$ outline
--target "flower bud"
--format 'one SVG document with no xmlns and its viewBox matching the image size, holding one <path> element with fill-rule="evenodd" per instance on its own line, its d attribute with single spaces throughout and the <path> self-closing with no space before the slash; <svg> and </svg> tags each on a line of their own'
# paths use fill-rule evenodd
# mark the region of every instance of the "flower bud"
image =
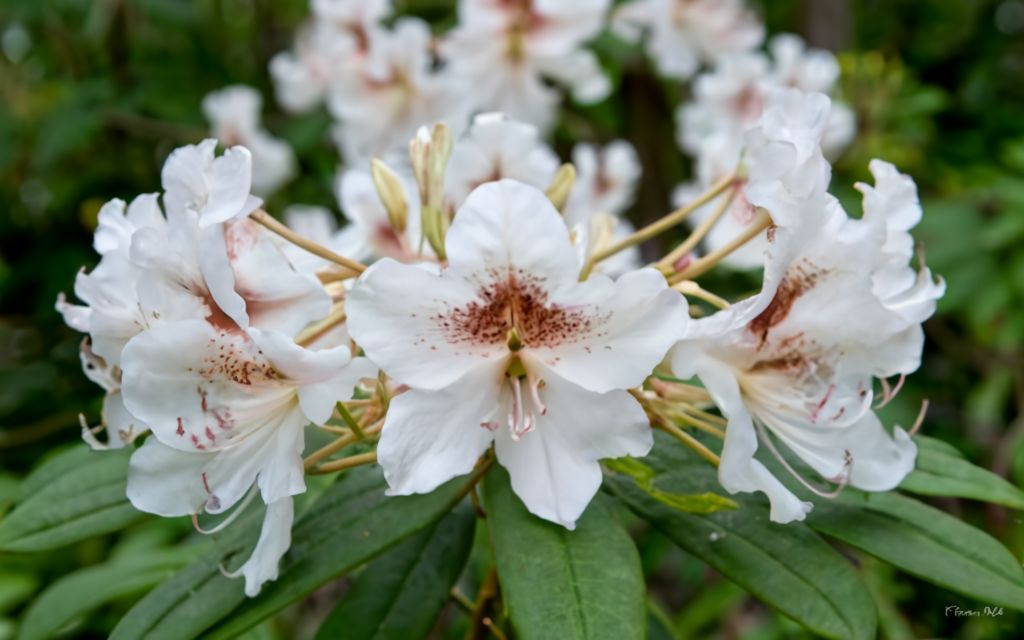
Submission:
<svg viewBox="0 0 1024 640">
<path fill-rule="evenodd" d="M 378 195 L 386 210 L 389 222 L 393 229 L 400 234 L 404 232 L 407 226 L 408 204 L 401 181 L 391 168 L 379 159 L 374 158 L 371 163 L 371 175 Z"/>
<path fill-rule="evenodd" d="M 546 192 L 549 199 L 559 211 L 563 210 L 574 185 L 576 178 L 576 171 L 574 167 L 571 163 L 565 163 L 559 168 L 554 177 Z"/>
<path fill-rule="evenodd" d="M 421 215 L 423 235 L 440 259 L 445 259 L 444 239 L 449 223 L 444 211 L 443 200 L 445 171 L 452 147 L 452 138 L 450 130 L 444 123 L 437 123 L 429 130 L 425 127 L 421 127 L 410 144 L 410 155 L 421 198 Z"/>
</svg>

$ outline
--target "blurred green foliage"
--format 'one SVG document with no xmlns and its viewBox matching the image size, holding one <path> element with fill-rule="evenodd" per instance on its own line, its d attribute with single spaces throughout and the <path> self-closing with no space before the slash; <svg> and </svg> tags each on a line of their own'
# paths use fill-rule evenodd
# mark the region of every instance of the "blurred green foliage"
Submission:
<svg viewBox="0 0 1024 640">
<path fill-rule="evenodd" d="M 78 412 L 96 422 L 99 391 L 79 372 L 78 335 L 64 327 L 52 306 L 59 291 L 70 293 L 75 270 L 92 265 L 91 232 L 99 206 L 108 199 L 158 190 L 161 161 L 173 147 L 200 139 L 206 131 L 198 106 L 205 93 L 231 83 L 251 84 L 264 92 L 266 126 L 293 145 L 301 162 L 299 176 L 268 203 L 272 211 L 291 203 L 333 205 L 332 184 L 338 158 L 326 135 L 331 122 L 324 111 L 288 118 L 275 108 L 265 64 L 272 54 L 287 48 L 307 12 L 306 0 L 6 0 L 0 8 L 0 389 L 0 513 L 15 499 L 20 478 L 53 447 L 78 440 Z M 835 167 L 833 190 L 851 210 L 859 210 L 853 182 L 868 179 L 867 160 L 885 157 L 916 178 L 927 213 L 917 235 L 931 268 L 950 285 L 938 315 L 925 326 L 929 339 L 923 367 L 884 415 L 888 420 L 909 425 L 925 397 L 932 402 L 924 430 L 958 447 L 975 463 L 1024 485 L 1024 117 L 1024 3 L 1019 0 L 787 0 L 761 3 L 770 32 L 803 32 L 813 44 L 841 49 L 842 95 L 856 109 L 860 136 Z M 686 89 L 656 78 L 637 52 L 606 36 L 595 45 L 621 86 L 606 103 L 589 107 L 568 104 L 555 140 L 563 153 L 571 140 L 624 137 L 636 144 L 646 171 L 632 216 L 641 223 L 665 212 L 673 186 L 686 176 L 688 163 L 674 147 L 672 108 Z M 651 637 L 705 637 L 805 638 L 795 625 L 757 603 L 653 531 L 640 531 L 643 565 L 657 600 L 649 603 Z M 13 636 L 19 617 L 43 585 L 104 558 L 162 548 L 185 535 L 187 522 L 148 520 L 123 532 L 41 555 L 0 555 L 0 638 Z M 949 617 L 947 605 L 977 606 L 857 555 L 878 602 L 882 637 L 1018 638 L 1017 617 Z M 1024 548 L 1024 524 L 1018 511 L 945 498 L 936 504 L 1002 539 L 1019 558 Z M 252 637 L 290 637 L 330 610 L 338 588 L 332 587 L 260 628 Z M 75 624 L 74 637 L 104 637 L 134 598 L 121 595 Z M 448 2 L 405 0 L 398 7 L 450 25 L 453 13 Z M 470 593 L 486 571 L 476 552 L 462 586 Z M 450 637 L 459 637 L 465 623 L 442 618 Z M 824 26 L 822 5 L 838 10 Z"/>
</svg>

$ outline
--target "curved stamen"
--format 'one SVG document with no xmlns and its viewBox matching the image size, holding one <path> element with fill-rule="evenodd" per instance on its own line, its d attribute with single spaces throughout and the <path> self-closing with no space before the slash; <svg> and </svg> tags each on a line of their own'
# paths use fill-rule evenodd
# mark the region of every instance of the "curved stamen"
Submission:
<svg viewBox="0 0 1024 640">
<path fill-rule="evenodd" d="M 893 400 L 902 388 L 906 378 L 906 374 L 901 374 L 898 381 L 892 389 L 886 379 L 881 379 L 881 383 L 883 388 L 883 396 L 879 403 L 873 408 L 878 409 L 883 408 Z"/>
<path fill-rule="evenodd" d="M 922 425 L 930 403 L 931 402 L 927 399 L 922 400 L 922 401 L 920 410 L 911 428 L 908 432 L 908 435 L 912 437 L 914 435 L 919 431 Z"/>
<path fill-rule="evenodd" d="M 194 528 L 197 532 L 204 535 L 208 535 L 216 533 L 224 529 L 237 519 L 239 515 L 243 512 L 258 492 L 256 485 L 253 485 L 241 503 L 237 505 L 233 511 L 226 518 L 211 529 L 204 529 L 199 525 L 198 518 L 198 514 L 194 513 L 191 517 Z"/>
<path fill-rule="evenodd" d="M 793 477 L 797 480 L 807 489 L 816 495 L 829 499 L 837 497 L 848 484 L 852 473 L 853 458 L 848 450 L 844 452 L 844 467 L 834 481 L 840 483 L 833 490 L 827 491 L 817 488 L 799 474 L 780 453 L 766 431 L 761 425 L 757 423 L 756 427 L 761 440 L 765 443 L 771 453 Z"/>
</svg>

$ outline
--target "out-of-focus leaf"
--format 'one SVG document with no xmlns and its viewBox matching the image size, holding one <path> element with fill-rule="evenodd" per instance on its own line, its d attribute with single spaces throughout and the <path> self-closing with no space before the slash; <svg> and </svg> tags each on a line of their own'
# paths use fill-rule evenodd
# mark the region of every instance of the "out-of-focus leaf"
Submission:
<svg viewBox="0 0 1024 640">
<path fill-rule="evenodd" d="M 196 546 L 179 549 L 153 551 L 147 554 L 112 560 L 108 563 L 86 568 L 66 575 L 51 585 L 33 602 L 24 615 L 19 631 L 18 640 L 32 640 L 49 638 L 78 618 L 115 599 L 138 592 L 155 585 L 170 577 L 180 567 L 203 551 L 205 546 Z"/>
<path fill-rule="evenodd" d="M 939 440 L 923 436 L 917 436 L 918 454 L 916 469 L 899 485 L 902 490 L 925 495 L 970 498 L 1004 505 L 1017 509 L 1024 509 L 1024 492 L 1000 477 L 967 461 L 957 449 Z"/>
<path fill-rule="evenodd" d="M 530 514 L 511 488 L 508 475 L 503 468 L 495 467 L 484 481 L 484 498 L 502 591 L 517 638 L 603 639 L 645 638 L 646 611 L 644 582 L 637 551 L 630 537 L 600 500 L 593 500 L 573 531 Z"/>
<path fill-rule="evenodd" d="M 1019 561 L 994 538 L 946 513 L 905 496 L 893 493 L 871 494 L 849 490 L 833 501 L 819 501 L 807 518 L 808 525 L 824 534 L 867 552 L 907 572 L 952 591 L 976 598 L 987 604 L 1024 610 L 1024 572 Z"/>
<path fill-rule="evenodd" d="M 185 638 L 202 634 L 204 638 L 234 638 L 290 603 L 300 599 L 326 582 L 355 569 L 385 550 L 426 527 L 446 513 L 464 494 L 469 480 L 462 478 L 451 481 L 430 494 L 404 497 L 386 497 L 384 480 L 379 468 L 359 468 L 346 473 L 304 512 L 293 528 L 291 548 L 281 561 L 279 579 L 265 585 L 258 597 L 246 601 L 242 581 L 224 577 L 218 568 L 223 564 L 234 568 L 250 554 L 260 529 L 258 513 L 248 514 L 230 527 L 215 549 L 186 567 L 140 600 L 115 628 L 112 638 Z"/>
<path fill-rule="evenodd" d="M 341 638 L 352 640 L 401 640 L 427 637 L 465 564 L 472 546 L 476 517 L 472 509 L 465 507 L 454 511 L 434 526 L 410 538 L 367 566 L 318 630 L 317 640 L 334 640 Z"/>
<path fill-rule="evenodd" d="M 80 446 L 56 456 L 29 477 L 22 486 L 23 498 L 0 523 L 0 549 L 11 551 L 36 551 L 60 547 L 97 535 L 117 530 L 145 516 L 131 506 L 125 495 L 126 475 L 130 450 L 94 452 Z"/>
<path fill-rule="evenodd" d="M 0 614 L 5 613 L 30 597 L 38 585 L 38 580 L 33 574 L 2 571 L 0 575 Z"/>
</svg>

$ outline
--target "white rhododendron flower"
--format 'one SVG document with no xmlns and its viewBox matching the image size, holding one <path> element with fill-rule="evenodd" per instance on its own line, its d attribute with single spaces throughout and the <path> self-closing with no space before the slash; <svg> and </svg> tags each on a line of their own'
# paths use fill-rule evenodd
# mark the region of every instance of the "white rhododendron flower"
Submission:
<svg viewBox="0 0 1024 640">
<path fill-rule="evenodd" d="M 90 334 L 91 341 L 83 343 L 82 358 L 86 373 L 106 390 L 102 421 L 108 432 L 107 447 L 114 448 L 150 429 L 153 434 L 132 458 L 127 493 L 138 509 L 165 515 L 219 513 L 233 506 L 255 482 L 268 506 L 263 532 L 252 558 L 238 570 L 246 576 L 246 593 L 254 596 L 262 583 L 276 576 L 277 561 L 288 547 L 292 509 L 290 496 L 303 490 L 302 430 L 309 422 L 324 424 L 338 401 L 350 399 L 357 380 L 376 372 L 365 359 L 353 359 L 347 345 L 319 350 L 305 349 L 292 341 L 297 332 L 329 314 L 332 299 L 314 275 L 296 270 L 274 235 L 246 216 L 257 201 L 248 193 L 247 154 L 243 149 L 214 159 L 214 140 L 173 151 L 163 169 L 165 218 L 154 195 L 140 196 L 127 207 L 118 199 L 107 204 L 100 213 L 95 245 L 102 258 L 96 269 L 79 275 L 75 292 L 88 306 L 73 306 L 61 299 L 57 303 L 72 327 Z M 88 429 L 83 435 L 92 447 L 103 446 Z"/>
<path fill-rule="evenodd" d="M 635 271 L 614 282 L 601 274 L 579 283 L 579 264 L 563 220 L 541 191 L 514 181 L 504 180 L 479 186 L 459 209 L 446 240 L 448 264 L 440 273 L 386 259 L 368 268 L 347 300 L 349 330 L 371 360 L 409 390 L 392 399 L 377 452 L 392 494 L 426 493 L 452 477 L 468 472 L 492 442 L 499 462 L 509 470 L 514 490 L 532 513 L 571 528 L 601 484 L 600 458 L 645 454 L 653 444 L 650 429 L 640 405 L 625 390 L 641 383 L 665 354 L 687 316 L 682 300 L 655 270 Z"/>
<path fill-rule="evenodd" d="M 545 131 L 551 126 L 559 99 L 559 93 L 546 85 L 542 79 L 548 78 L 570 89 L 575 99 L 583 103 L 597 102 L 608 94 L 610 85 L 594 54 L 581 46 L 599 33 L 610 4 L 609 0 L 582 0 L 570 3 L 533 0 L 522 2 L 504 2 L 500 0 L 459 0 L 459 25 L 442 39 L 441 51 L 453 74 L 472 96 L 474 110 L 501 111 L 513 118 L 532 124 Z"/>
<path fill-rule="evenodd" d="M 277 98 L 282 107 L 293 112 L 304 112 L 322 102 L 335 78 L 367 54 L 371 35 L 391 12 L 390 0 L 311 0 L 313 19 L 300 30 L 293 50 L 280 53 L 271 59 L 269 68 L 275 87 Z"/>
<path fill-rule="evenodd" d="M 273 192 L 294 175 L 296 170 L 296 159 L 290 146 L 285 142 L 271 136 L 260 124 L 260 114 L 263 99 L 255 89 L 242 85 L 235 85 L 210 93 L 203 99 L 202 106 L 204 114 L 211 125 L 211 135 L 218 139 L 226 148 L 240 145 L 248 149 L 252 157 L 252 190 L 265 195 Z"/>
<path fill-rule="evenodd" d="M 777 452 L 774 438 L 824 478 L 866 490 L 882 491 L 894 488 L 913 468 L 917 448 L 900 427 L 889 434 L 871 410 L 873 379 L 908 374 L 919 368 L 923 339 L 920 323 L 930 315 L 945 286 L 931 281 L 930 271 L 915 272 L 907 265 L 906 252 L 887 251 L 882 247 L 900 245 L 917 219 L 909 196 L 914 186 L 887 165 L 873 166 L 881 182 L 874 190 L 866 186 L 865 216 L 861 221 L 849 218 L 834 197 L 819 193 L 798 204 L 800 225 L 779 227 L 771 234 L 762 293 L 709 318 L 692 323 L 690 335 L 674 349 L 672 363 L 677 376 L 697 375 L 728 420 L 718 477 L 728 491 L 764 491 L 771 501 L 773 521 L 802 520 L 811 505 L 798 499 L 753 456 L 761 443 L 773 452 L 789 470 L 785 452 Z"/>
<path fill-rule="evenodd" d="M 445 193 L 452 206 L 457 208 L 475 188 L 485 183 L 502 179 L 512 179 L 543 190 L 549 186 L 559 166 L 559 159 L 552 149 L 541 140 L 537 128 L 529 124 L 508 119 L 501 114 L 490 113 L 477 116 L 465 134 L 455 142 L 445 175 Z"/>
<path fill-rule="evenodd" d="M 618 139 L 601 148 L 591 144 L 577 144 L 572 150 L 572 159 L 576 172 L 576 181 L 565 207 L 564 215 L 570 226 L 586 221 L 591 216 L 602 213 L 620 216 L 632 205 L 641 172 L 641 167 L 636 151 L 630 143 Z"/>
<path fill-rule="evenodd" d="M 140 309 L 137 287 L 140 272 L 130 259 L 131 236 L 140 228 L 166 225 L 155 194 L 145 194 L 135 198 L 128 207 L 120 198 L 109 201 L 100 209 L 93 247 L 102 258 L 89 274 L 82 270 L 77 274 L 74 287 L 75 296 L 86 305 L 76 305 L 67 302 L 63 294 L 59 296 L 56 307 L 62 314 L 68 326 L 90 336 L 90 351 L 112 368 L 120 364 L 120 354 L 128 340 L 148 325 Z"/>
<path fill-rule="evenodd" d="M 741 159 L 746 176 L 735 185 L 735 194 L 725 213 L 705 237 L 709 251 L 723 246 L 738 236 L 756 220 L 756 207 L 763 207 L 772 213 L 774 223 L 780 226 L 799 223 L 792 215 L 804 210 L 794 204 L 826 191 L 831 175 L 831 168 L 822 151 L 822 143 L 830 113 L 830 100 L 822 94 L 802 92 L 796 89 L 774 89 L 764 95 L 765 104 L 755 126 L 748 128 L 739 142 L 720 136 L 717 140 L 731 149 L 720 153 L 710 153 L 698 159 L 698 182 L 678 188 L 673 198 L 678 206 L 693 200 L 703 190 L 737 170 Z M 767 234 L 762 234 L 725 258 L 723 263 L 736 268 L 750 269 L 762 266 Z M 705 205 L 693 213 L 694 224 L 700 224 L 712 216 L 716 205 Z"/>
<path fill-rule="evenodd" d="M 634 228 L 628 221 L 621 217 L 633 202 L 641 170 L 635 149 L 626 141 L 615 141 L 602 148 L 589 144 L 579 144 L 574 147 L 572 157 L 578 176 L 562 213 L 567 223 L 574 230 L 574 243 L 581 249 L 581 264 L 598 249 L 621 240 L 633 233 Z M 615 255 L 598 265 L 599 272 L 614 277 L 639 268 L 641 264 L 639 249 L 634 246 Z"/>
<path fill-rule="evenodd" d="M 369 49 L 363 58 L 336 74 L 327 96 L 328 107 L 339 122 L 334 137 L 350 165 L 355 165 L 372 156 L 381 156 L 405 147 L 409 139 L 423 122 L 446 121 L 453 126 L 460 126 L 468 113 L 464 100 L 448 76 L 433 72 L 430 26 L 418 19 L 402 18 L 389 30 L 379 29 L 372 32 Z"/>
<path fill-rule="evenodd" d="M 764 38 L 764 27 L 753 13 L 745 7 L 742 0 L 631 0 L 618 8 L 613 15 L 612 25 L 617 34 L 630 41 L 636 41 L 646 32 L 646 50 L 662 74 L 674 78 L 685 79 L 693 76 L 704 62 L 717 62 L 723 55 L 748 51 L 758 46 Z"/>
<path fill-rule="evenodd" d="M 363 359 L 353 360 L 347 346 L 317 351 L 303 349 L 282 333 L 219 327 L 201 319 L 164 324 L 144 332 L 130 342 L 123 355 L 125 405 L 150 426 L 154 435 L 132 456 L 128 477 L 128 496 L 137 509 L 165 516 L 222 513 L 241 501 L 254 484 L 267 507 L 262 533 L 252 556 L 237 571 L 246 577 L 246 595 L 256 595 L 263 583 L 276 578 L 278 561 L 289 546 L 292 512 L 291 497 L 305 490 L 303 463 L 304 427 L 310 423 L 323 424 L 329 419 L 336 403 L 350 398 L 360 378 L 373 375 L 374 369 Z"/>
</svg>

